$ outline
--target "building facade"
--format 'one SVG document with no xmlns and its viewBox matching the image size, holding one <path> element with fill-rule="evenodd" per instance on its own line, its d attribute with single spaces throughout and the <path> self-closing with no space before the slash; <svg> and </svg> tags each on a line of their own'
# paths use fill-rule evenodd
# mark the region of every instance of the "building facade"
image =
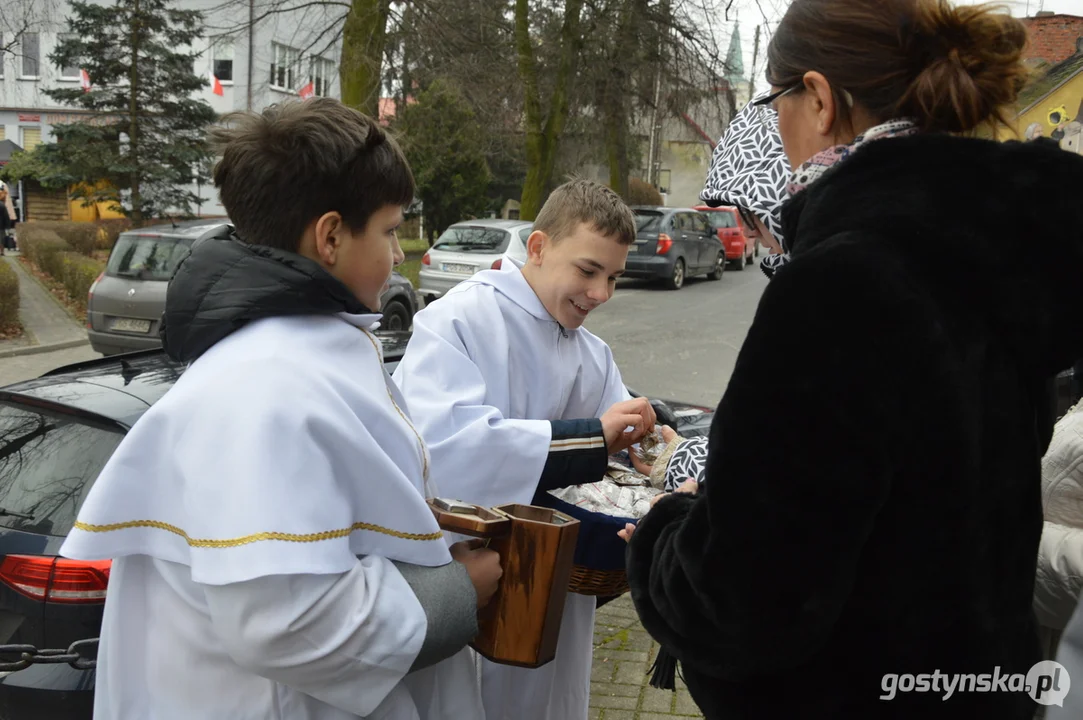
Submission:
<svg viewBox="0 0 1083 720">
<path fill-rule="evenodd" d="M 284 10 L 281 0 L 176 0 L 175 7 L 202 11 L 205 16 L 205 34 L 193 49 L 197 54 L 193 71 L 208 80 L 200 95 L 219 115 L 236 110 L 256 110 L 297 97 L 310 85 L 312 94 L 339 98 L 339 67 L 341 9 L 331 4 L 297 3 L 302 9 Z M 80 67 L 55 67 L 48 58 L 68 30 L 66 1 L 55 2 L 48 13 L 41 13 L 42 0 L 26 0 L 28 8 L 39 10 L 28 22 L 17 23 L 22 30 L 17 37 L 0 38 L 0 48 L 9 48 L 0 57 L 0 140 L 9 139 L 28 151 L 43 142 L 54 142 L 53 126 L 78 121 L 100 121 L 84 111 L 56 103 L 45 94 L 46 89 L 65 86 L 80 87 Z M 198 186 L 192 189 L 202 198 L 197 213 L 206 216 L 225 214 L 212 187 Z"/>
<path fill-rule="evenodd" d="M 1022 20 L 1027 27 L 1028 39 L 1027 58 L 1037 65 L 1055 66 L 1075 55 L 1083 48 L 1083 17 L 1075 15 L 1061 14 L 1045 11 Z"/>
</svg>

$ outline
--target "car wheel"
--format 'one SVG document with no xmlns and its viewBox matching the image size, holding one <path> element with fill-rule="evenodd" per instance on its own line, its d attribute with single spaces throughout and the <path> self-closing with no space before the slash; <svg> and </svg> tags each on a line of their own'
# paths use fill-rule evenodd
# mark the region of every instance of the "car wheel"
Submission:
<svg viewBox="0 0 1083 720">
<path fill-rule="evenodd" d="M 741 271 L 745 268 L 746 262 L 746 257 L 743 253 L 740 258 L 734 261 L 734 266 L 736 270 Z"/>
<path fill-rule="evenodd" d="M 382 309 L 383 317 L 380 328 L 384 330 L 399 331 L 404 331 L 409 329 L 411 321 L 410 312 L 408 308 L 402 303 L 396 300 L 387 303 Z"/>
<path fill-rule="evenodd" d="M 678 258 L 675 262 L 671 275 L 666 284 L 669 289 L 674 290 L 679 290 L 683 286 L 685 279 L 685 264 L 683 258 Z"/>
<path fill-rule="evenodd" d="M 720 252 L 716 261 L 715 268 L 706 276 L 710 280 L 716 281 L 722 279 L 726 263 L 725 252 Z"/>
<path fill-rule="evenodd" d="M 757 260 L 760 255 L 760 246 L 758 242 L 754 244 L 754 249 L 753 258 Z"/>
</svg>

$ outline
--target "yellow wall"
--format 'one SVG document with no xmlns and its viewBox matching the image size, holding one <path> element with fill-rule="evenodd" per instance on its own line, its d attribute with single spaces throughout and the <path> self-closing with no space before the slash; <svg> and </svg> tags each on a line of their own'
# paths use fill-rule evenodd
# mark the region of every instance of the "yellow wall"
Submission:
<svg viewBox="0 0 1083 720">
<path fill-rule="evenodd" d="M 84 222 L 94 221 L 101 219 L 108 219 L 123 218 L 124 215 L 111 209 L 112 203 L 108 202 L 101 202 L 84 207 L 84 200 L 80 198 L 70 200 L 70 206 L 69 213 L 71 221 Z"/>
<path fill-rule="evenodd" d="M 1048 96 L 1017 117 L 1016 129 L 1021 139 L 1032 139 L 1036 137 L 1050 137 L 1059 141 L 1063 149 L 1083 154 L 1083 92 L 1083 73 L 1081 71 Z"/>
</svg>

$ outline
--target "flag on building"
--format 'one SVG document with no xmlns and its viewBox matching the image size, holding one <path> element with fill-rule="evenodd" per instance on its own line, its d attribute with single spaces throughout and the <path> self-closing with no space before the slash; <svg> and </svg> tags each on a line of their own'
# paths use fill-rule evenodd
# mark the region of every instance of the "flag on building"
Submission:
<svg viewBox="0 0 1083 720">
<path fill-rule="evenodd" d="M 313 81 L 310 79 L 307 84 L 300 88 L 299 93 L 300 98 L 305 99 L 313 97 L 315 93 L 315 89 Z"/>
<path fill-rule="evenodd" d="M 223 96 L 224 92 L 222 84 L 212 70 L 209 75 L 212 91 L 215 95 Z"/>
<path fill-rule="evenodd" d="M 84 93 L 89 92 L 91 88 L 90 78 L 88 72 L 84 69 L 80 69 L 80 85 Z"/>
</svg>

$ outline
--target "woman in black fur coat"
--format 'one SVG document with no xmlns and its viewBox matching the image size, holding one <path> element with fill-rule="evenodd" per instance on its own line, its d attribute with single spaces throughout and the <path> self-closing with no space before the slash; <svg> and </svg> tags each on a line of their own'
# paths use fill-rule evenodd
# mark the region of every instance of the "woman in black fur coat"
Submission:
<svg viewBox="0 0 1083 720">
<path fill-rule="evenodd" d="M 995 142 L 958 136 L 1006 115 L 1027 76 L 1021 59 L 1026 37 L 1022 23 L 984 7 L 954 7 L 942 0 L 794 0 L 770 43 L 768 70 L 785 150 L 796 171 L 782 221 L 791 258 L 767 287 L 712 427 L 705 482 L 699 495 L 674 494 L 660 500 L 629 537 L 628 569 L 633 598 L 646 629 L 680 660 L 687 686 L 708 718 L 884 718 L 1021 719 L 1034 715 L 1038 682 L 1027 691 L 1020 682 L 1040 657 L 1031 599 L 1041 527 L 1040 460 L 1051 435 L 1047 380 L 1083 355 L 1083 204 L 1078 200 L 1083 158 L 1043 143 Z"/>
</svg>

